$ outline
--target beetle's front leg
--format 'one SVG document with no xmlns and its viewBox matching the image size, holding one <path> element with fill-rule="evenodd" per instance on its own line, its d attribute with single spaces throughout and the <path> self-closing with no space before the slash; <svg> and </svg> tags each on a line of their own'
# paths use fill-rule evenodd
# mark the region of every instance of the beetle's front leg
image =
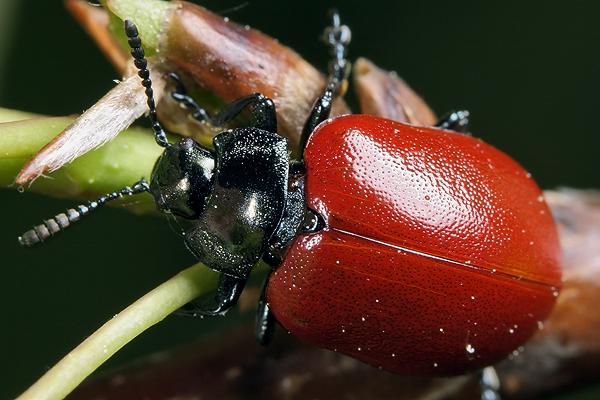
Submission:
<svg viewBox="0 0 600 400">
<path fill-rule="evenodd" d="M 255 127 L 261 129 L 271 132 L 277 133 L 277 125 L 275 105 L 271 99 L 259 93 L 255 93 L 236 100 L 224 106 L 222 110 L 213 117 L 205 110 L 198 105 L 192 97 L 188 95 L 184 85 L 178 75 L 174 73 L 168 74 L 175 84 L 175 90 L 172 94 L 173 99 L 182 104 L 187 108 L 191 110 L 193 118 L 199 121 L 204 121 L 216 127 L 220 127 L 231 121 L 240 114 L 245 107 L 253 105 L 252 112 L 255 122 Z"/>
<path fill-rule="evenodd" d="M 462 110 L 460 111 L 453 111 L 447 114 L 438 121 L 434 126 L 438 128 L 457 131 L 463 133 L 468 133 L 469 129 L 469 122 L 470 112 L 466 110 Z"/>
<path fill-rule="evenodd" d="M 176 312 L 177 315 L 190 316 L 194 317 L 201 316 L 212 316 L 223 315 L 236 303 L 242 292 L 246 282 L 246 279 L 237 278 L 221 273 L 213 301 L 201 302 L 194 302 L 189 304 Z"/>
<path fill-rule="evenodd" d="M 316 101 L 305 123 L 300 139 L 300 148 L 303 153 L 310 136 L 316 127 L 322 122 L 329 118 L 334 97 L 342 86 L 344 86 L 349 73 L 348 62 L 346 58 L 347 52 L 347 48 L 351 39 L 351 31 L 347 26 L 341 24 L 340 17 L 336 10 L 331 10 L 331 16 L 332 22 L 330 27 L 326 28 L 324 35 L 324 39 L 329 48 L 330 53 L 329 70 L 328 80 L 324 91 Z"/>
</svg>

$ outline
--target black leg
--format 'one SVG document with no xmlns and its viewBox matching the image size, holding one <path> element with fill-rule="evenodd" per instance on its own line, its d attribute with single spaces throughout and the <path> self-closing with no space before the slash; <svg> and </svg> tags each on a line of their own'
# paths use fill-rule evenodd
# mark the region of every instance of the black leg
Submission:
<svg viewBox="0 0 600 400">
<path fill-rule="evenodd" d="M 149 109 L 149 116 L 155 136 L 156 142 L 163 147 L 168 147 L 169 145 L 165 132 L 158 120 L 152 86 L 152 82 L 150 77 L 150 73 L 147 67 L 147 63 L 141 41 L 139 37 L 137 27 L 133 22 L 126 20 L 125 23 L 125 31 L 128 38 L 128 42 L 131 49 L 131 55 L 133 56 L 135 65 L 138 69 L 138 75 L 142 80 L 142 84 L 146 89 L 147 104 Z"/>
<path fill-rule="evenodd" d="M 271 341 L 275 327 L 275 319 L 270 310 L 266 297 L 266 289 L 268 284 L 270 273 L 267 276 L 263 285 L 261 296 L 258 305 L 255 333 L 258 343 L 264 346 L 268 345 Z"/>
<path fill-rule="evenodd" d="M 297 177 L 302 176 L 306 174 L 306 169 L 305 165 L 303 161 L 292 160 L 290 163 L 289 171 L 290 177 Z"/>
<path fill-rule="evenodd" d="M 316 101 L 303 129 L 300 140 L 300 147 L 302 153 L 311 134 L 317 125 L 329 118 L 333 100 L 339 89 L 346 79 L 349 73 L 348 61 L 346 60 L 347 48 L 351 38 L 351 30 L 345 25 L 341 25 L 339 14 L 336 10 L 331 10 L 332 25 L 325 30 L 324 35 L 324 39 L 329 48 L 330 56 L 328 81 L 323 94 Z"/>
<path fill-rule="evenodd" d="M 175 83 L 175 90 L 172 94 L 173 98 L 192 111 L 192 115 L 196 120 L 205 121 L 214 126 L 219 127 L 224 125 L 239 115 L 245 107 L 252 105 L 252 113 L 255 120 L 255 127 L 261 129 L 271 132 L 277 133 L 277 125 L 275 105 L 271 99 L 259 93 L 257 93 L 240 98 L 225 106 L 217 115 L 211 116 L 195 102 L 193 98 L 187 94 L 185 87 L 180 79 L 174 72 L 169 75 Z"/>
<path fill-rule="evenodd" d="M 453 111 L 447 114 L 437 122 L 434 126 L 443 129 L 453 130 L 458 132 L 465 133 L 469 132 L 469 119 L 470 113 L 466 110 L 462 110 L 460 111 Z"/>
<path fill-rule="evenodd" d="M 224 315 L 237 301 L 245 286 L 246 280 L 229 276 L 221 273 L 216 291 L 214 295 L 214 300 L 200 303 L 197 302 L 191 303 L 174 313 L 178 315 L 197 317 L 198 316 L 209 316 Z"/>
<path fill-rule="evenodd" d="M 18 238 L 19 243 L 24 246 L 30 247 L 43 242 L 50 237 L 62 231 L 93 211 L 104 205 L 108 202 L 122 197 L 128 195 L 132 195 L 148 191 L 149 186 L 145 179 L 141 179 L 140 181 L 131 186 L 103 195 L 94 201 L 90 201 L 84 205 L 82 204 L 69 209 L 65 213 L 61 213 L 47 220 L 28 231 Z"/>
<path fill-rule="evenodd" d="M 501 400 L 501 397 L 499 393 L 500 387 L 500 382 L 497 374 L 494 368 L 490 366 L 485 368 L 481 371 L 480 383 L 481 393 L 481 400 Z"/>
</svg>

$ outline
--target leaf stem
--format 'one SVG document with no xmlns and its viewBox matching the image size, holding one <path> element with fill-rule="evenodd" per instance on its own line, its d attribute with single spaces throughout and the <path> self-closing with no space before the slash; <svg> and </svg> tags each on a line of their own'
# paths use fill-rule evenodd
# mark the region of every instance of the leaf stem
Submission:
<svg viewBox="0 0 600 400">
<path fill-rule="evenodd" d="M 103 194 L 132 184 L 142 177 L 150 179 L 152 168 L 162 149 L 156 144 L 149 130 L 137 128 L 129 128 L 104 146 L 88 153 L 48 176 L 43 176 L 26 186 L 26 190 L 57 197 L 77 199 L 94 199 Z M 73 121 L 75 117 L 51 117 L 41 116 L 30 118 L 31 114 L 0 108 L 0 187 L 15 187 L 15 177 L 25 162 Z M 156 209 L 150 195 L 140 195 L 121 200 L 118 205 L 124 206 L 127 210 L 138 213 L 151 213 Z"/>
<path fill-rule="evenodd" d="M 125 345 L 144 331 L 184 305 L 211 290 L 216 283 L 218 274 L 201 264 L 197 264 L 179 273 L 138 300 L 107 322 L 61 360 L 20 396 L 20 400 L 62 399 L 78 386 L 82 381 Z"/>
</svg>

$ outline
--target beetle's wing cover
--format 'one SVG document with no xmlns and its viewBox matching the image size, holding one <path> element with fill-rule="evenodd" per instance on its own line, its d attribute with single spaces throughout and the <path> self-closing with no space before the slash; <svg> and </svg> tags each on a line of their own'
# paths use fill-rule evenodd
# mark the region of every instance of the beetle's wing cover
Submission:
<svg viewBox="0 0 600 400">
<path fill-rule="evenodd" d="M 351 356 L 373 365 L 404 374 L 456 374 L 494 363 L 518 347 L 537 330 L 553 306 L 560 284 L 559 250 L 556 230 L 541 192 L 525 170 L 506 155 L 475 138 L 454 132 L 410 126 L 376 117 L 354 115 L 336 118 L 318 126 L 309 140 L 304 155 L 306 166 L 306 204 L 323 217 L 326 226 L 321 232 L 300 234 L 291 245 L 282 263 L 271 275 L 267 291 L 269 305 L 278 321 L 292 334 L 310 342 Z"/>
<path fill-rule="evenodd" d="M 527 171 L 507 155 L 478 139 L 453 132 L 421 127 L 413 127 L 392 121 L 364 115 L 354 115 L 338 118 L 319 126 L 312 135 L 305 152 L 308 174 L 306 185 L 308 206 L 320 213 L 331 227 L 434 256 L 446 258 L 472 268 L 479 268 L 559 288 L 561 280 L 558 236 L 551 214 L 540 190 Z"/>
<path fill-rule="evenodd" d="M 225 132 L 215 137 L 216 167 L 214 187 L 208 199 L 206 209 L 195 226 L 186 232 L 185 239 L 186 245 L 198 259 L 213 269 L 235 277 L 244 278 L 258 261 L 281 219 L 286 203 L 289 161 L 287 140 L 276 134 L 254 128 L 244 128 Z"/>
</svg>

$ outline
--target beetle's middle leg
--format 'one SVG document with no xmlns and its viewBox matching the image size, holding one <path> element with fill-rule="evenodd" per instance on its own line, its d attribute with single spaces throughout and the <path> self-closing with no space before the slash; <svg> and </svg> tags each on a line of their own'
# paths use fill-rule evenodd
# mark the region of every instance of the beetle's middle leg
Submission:
<svg viewBox="0 0 600 400">
<path fill-rule="evenodd" d="M 220 127 L 231 121 L 241 113 L 245 107 L 252 105 L 252 113 L 255 120 L 255 127 L 261 129 L 271 132 L 277 133 L 276 109 L 273 101 L 269 98 L 259 93 L 255 93 L 236 100 L 228 104 L 216 115 L 212 116 L 205 110 L 198 105 L 192 97 L 188 95 L 184 85 L 178 75 L 174 73 L 168 74 L 175 84 L 175 90 L 172 94 L 173 99 L 191 110 L 191 114 L 193 118 L 199 121 L 204 121 L 216 127 Z"/>
<path fill-rule="evenodd" d="M 232 277 L 221 273 L 219 279 L 218 286 L 216 290 L 212 301 L 202 302 L 192 302 L 174 313 L 178 315 L 197 317 L 195 316 L 210 316 L 223 315 L 236 303 L 240 296 L 246 283 L 246 279 Z"/>
<path fill-rule="evenodd" d="M 270 272 L 266 277 L 262 288 L 261 295 L 258 305 L 255 330 L 255 334 L 258 342 L 262 345 L 268 345 L 272 338 L 275 328 L 275 319 L 271 311 L 266 298 L 266 290 L 268 285 L 270 274 Z"/>
</svg>

